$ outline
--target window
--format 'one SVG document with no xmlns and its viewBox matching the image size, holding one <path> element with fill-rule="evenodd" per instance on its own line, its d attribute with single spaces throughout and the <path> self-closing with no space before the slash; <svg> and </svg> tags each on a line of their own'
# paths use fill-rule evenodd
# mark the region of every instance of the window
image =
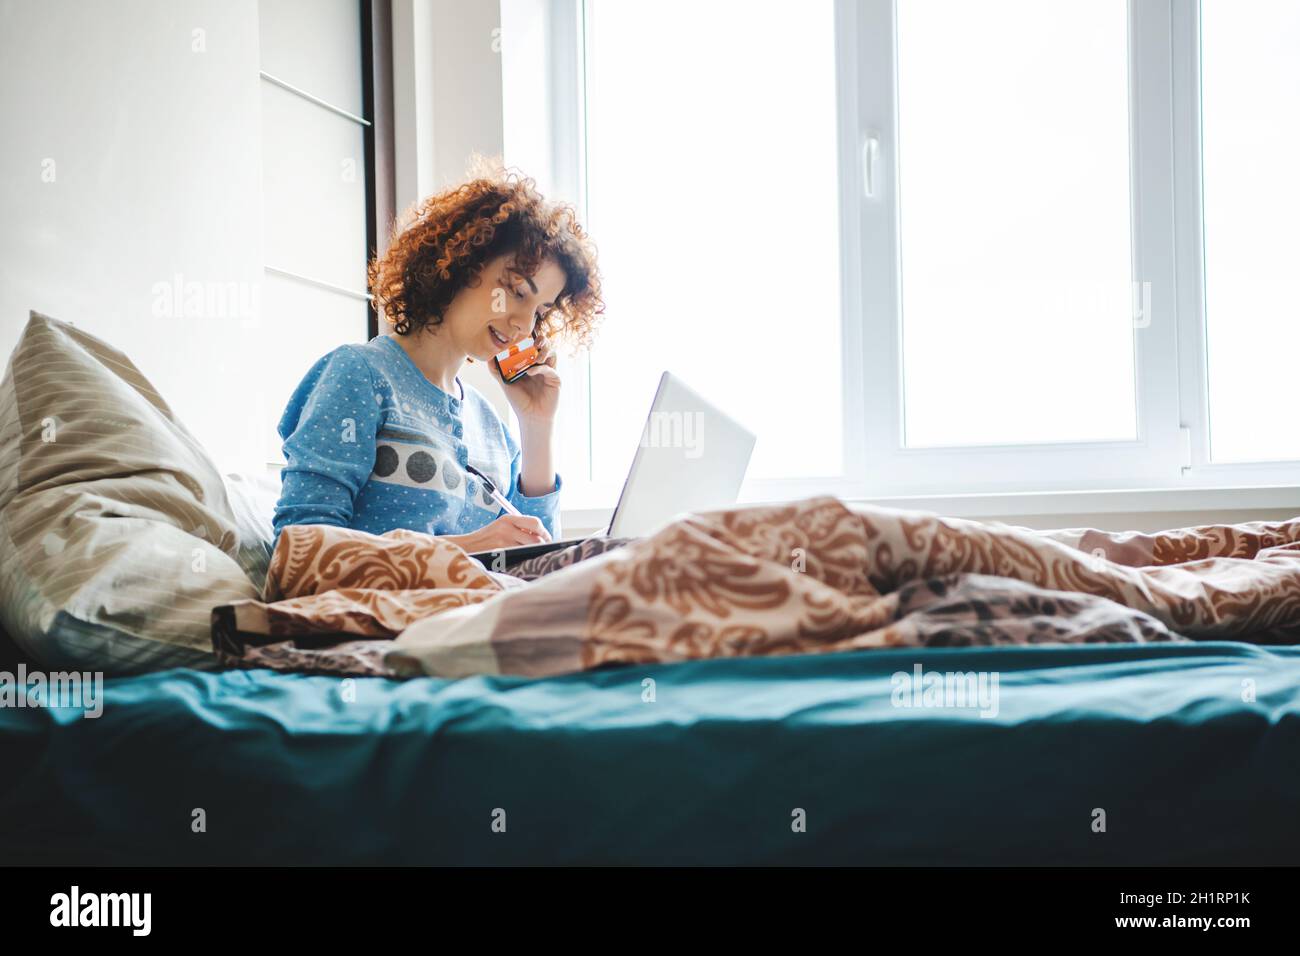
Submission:
<svg viewBox="0 0 1300 956">
<path fill-rule="evenodd" d="M 1300 153 L 1300 5 L 1295 0 L 1206 1 L 1203 5 L 1201 35 L 1205 290 L 1211 458 L 1218 462 L 1300 458 L 1300 428 L 1296 428 L 1296 397 L 1291 377 L 1268 367 L 1269 356 L 1300 354 L 1300 179 L 1296 174 L 1296 158 Z"/>
<path fill-rule="evenodd" d="M 622 482 L 638 437 L 628 424 L 647 409 L 661 372 L 668 367 L 760 435 L 750 473 L 760 477 L 803 477 L 841 474 L 840 297 L 833 8 L 828 4 L 795 7 L 668 0 L 650 5 L 614 0 L 591 0 L 587 5 L 587 221 L 601 249 L 610 320 L 591 359 L 591 467 L 594 480 Z"/>
<path fill-rule="evenodd" d="M 899 210 L 901 226 L 904 434 L 906 447 L 1136 439 L 1128 123 L 1127 16 L 1125 0 L 1070 2 L 1034 0 L 909 0 L 897 6 Z M 1061 371 L 1065 365 L 1088 369 L 1086 389 Z"/>
<path fill-rule="evenodd" d="M 1300 145 L 1300 60 L 1300 6 L 1291 1 L 1071 0 L 825 0 L 803 3 L 668 2 L 646 7 L 603 0 L 562 0 L 548 9 L 550 143 L 506 126 L 507 162 L 532 152 L 580 206 L 601 250 L 610 316 L 595 353 L 566 370 L 570 442 L 561 455 L 567 483 L 586 506 L 610 506 L 636 442 L 628 428 L 644 414 L 659 371 L 670 367 L 759 433 L 745 497 L 772 498 L 819 492 L 865 497 L 1282 484 L 1300 479 L 1300 433 L 1289 427 L 1285 375 L 1261 371 L 1259 355 L 1287 353 L 1300 343 L 1291 266 L 1299 257 L 1300 189 L 1286 167 Z"/>
</svg>

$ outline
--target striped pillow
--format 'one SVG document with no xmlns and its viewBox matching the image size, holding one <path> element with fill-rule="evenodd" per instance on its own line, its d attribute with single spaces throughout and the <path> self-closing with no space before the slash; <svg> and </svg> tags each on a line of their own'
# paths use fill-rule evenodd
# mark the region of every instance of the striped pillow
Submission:
<svg viewBox="0 0 1300 956">
<path fill-rule="evenodd" d="M 50 668 L 132 673 L 175 666 L 214 667 L 210 638 L 210 611 L 214 606 L 257 597 L 259 591 L 239 561 L 257 549 L 244 542 L 221 475 L 202 448 L 127 357 L 100 340 L 69 325 L 33 312 L 0 383 L 0 622 L 23 651 Z"/>
</svg>

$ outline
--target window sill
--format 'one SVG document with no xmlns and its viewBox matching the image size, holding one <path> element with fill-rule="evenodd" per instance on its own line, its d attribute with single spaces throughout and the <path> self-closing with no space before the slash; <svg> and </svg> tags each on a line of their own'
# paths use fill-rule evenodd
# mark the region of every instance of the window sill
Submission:
<svg viewBox="0 0 1300 956">
<path fill-rule="evenodd" d="M 1271 485 L 1221 488 L 1158 488 L 1106 491 L 1044 492 L 882 497 L 841 496 L 846 502 L 937 513 L 954 517 L 1022 523 L 1035 528 L 1088 526 L 1111 530 L 1153 531 L 1171 527 L 1287 518 L 1300 514 L 1300 485 Z M 613 508 L 563 509 L 561 518 L 566 538 L 593 533 L 608 526 Z"/>
</svg>

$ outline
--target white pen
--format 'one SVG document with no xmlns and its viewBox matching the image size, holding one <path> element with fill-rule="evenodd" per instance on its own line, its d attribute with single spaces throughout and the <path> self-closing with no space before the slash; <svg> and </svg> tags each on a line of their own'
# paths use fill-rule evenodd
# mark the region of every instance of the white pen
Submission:
<svg viewBox="0 0 1300 956">
<path fill-rule="evenodd" d="M 498 490 L 494 483 L 478 470 L 472 466 L 466 465 L 465 470 L 479 479 L 483 484 L 488 493 L 506 512 L 515 516 L 523 517 L 522 513 Z"/>
</svg>

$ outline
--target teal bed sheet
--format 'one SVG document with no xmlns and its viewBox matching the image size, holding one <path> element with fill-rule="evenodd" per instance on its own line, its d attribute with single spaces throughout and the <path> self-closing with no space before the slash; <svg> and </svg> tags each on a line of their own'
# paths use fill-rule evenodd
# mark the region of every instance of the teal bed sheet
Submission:
<svg viewBox="0 0 1300 956">
<path fill-rule="evenodd" d="M 0 709 L 0 855 L 6 862 L 178 864 L 1074 864 L 1300 863 L 1300 649 L 1209 644 L 876 651 L 612 668 L 552 679 L 354 680 L 263 671 L 212 673 L 182 670 L 106 682 L 103 715 L 95 720 L 62 710 Z M 996 672 L 999 710 L 994 718 L 970 709 L 898 707 L 894 673 Z"/>
</svg>

